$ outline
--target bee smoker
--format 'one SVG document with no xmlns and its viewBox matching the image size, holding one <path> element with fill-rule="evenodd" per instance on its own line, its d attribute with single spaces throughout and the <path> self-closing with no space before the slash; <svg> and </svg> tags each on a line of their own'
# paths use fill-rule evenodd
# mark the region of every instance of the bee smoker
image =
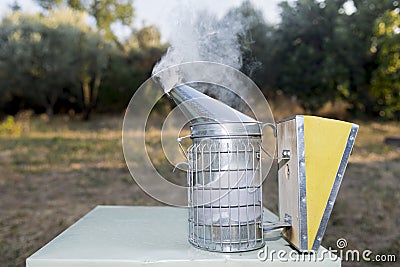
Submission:
<svg viewBox="0 0 400 267">
<path fill-rule="evenodd" d="M 277 147 L 279 194 L 279 221 L 272 223 L 263 223 L 262 186 L 262 171 L 261 156 L 263 152 L 262 143 L 262 123 L 186 85 L 181 85 L 171 89 L 168 94 L 179 106 L 190 122 L 190 137 L 193 144 L 185 151 L 180 143 L 182 138 L 177 139 L 189 166 L 187 171 L 189 218 L 189 242 L 196 247 L 209 251 L 226 252 L 248 251 L 260 248 L 264 245 L 264 232 L 278 228 L 283 228 L 282 235 L 295 247 L 300 251 L 316 251 L 320 246 L 354 142 L 358 129 L 358 125 L 346 122 L 310 116 L 299 115 L 282 120 L 273 126 L 276 137 Z"/>
</svg>

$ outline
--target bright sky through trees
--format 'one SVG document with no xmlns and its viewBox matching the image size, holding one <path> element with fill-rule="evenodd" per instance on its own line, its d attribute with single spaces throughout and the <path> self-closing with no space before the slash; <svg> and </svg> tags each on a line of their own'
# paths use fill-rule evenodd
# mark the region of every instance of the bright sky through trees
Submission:
<svg viewBox="0 0 400 267">
<path fill-rule="evenodd" d="M 171 23 L 168 23 L 168 16 L 179 3 L 182 0 L 134 0 L 135 15 L 133 23 L 138 29 L 144 24 L 154 24 L 160 29 L 163 39 L 165 42 L 172 33 L 173 35 L 173 29 L 170 28 Z M 221 17 L 231 8 L 240 6 L 243 0 L 221 0 L 217 1 L 213 0 L 203 0 L 201 1 L 193 1 L 193 8 L 210 10 Z M 279 18 L 279 10 L 277 5 L 281 0 L 251 0 L 255 7 L 259 8 L 263 13 L 266 21 L 273 22 L 277 22 Z M 17 0 L 17 2 L 21 7 L 22 11 L 27 12 L 36 12 L 41 10 L 39 6 L 32 0 Z M 15 0 L 2 0 L 0 3 L 0 17 L 11 10 L 9 6 L 13 4 Z M 129 35 L 129 30 L 121 26 L 115 26 L 119 36 L 125 36 Z"/>
</svg>

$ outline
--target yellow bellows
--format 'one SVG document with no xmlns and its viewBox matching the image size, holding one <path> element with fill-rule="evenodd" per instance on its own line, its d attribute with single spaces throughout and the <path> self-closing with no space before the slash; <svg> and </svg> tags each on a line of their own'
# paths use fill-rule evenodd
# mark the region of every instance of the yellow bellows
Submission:
<svg viewBox="0 0 400 267">
<path fill-rule="evenodd" d="M 308 249 L 310 250 L 316 237 L 318 229 L 320 225 L 338 171 L 352 126 L 351 123 L 309 116 L 304 116 L 304 129 L 306 177 L 307 220 L 308 236 Z"/>
<path fill-rule="evenodd" d="M 293 219 L 292 228 L 283 233 L 287 239 L 301 251 L 317 250 L 321 243 L 337 194 L 358 129 L 358 125 L 346 122 L 312 116 L 296 116 L 281 122 L 277 124 L 278 136 L 278 153 L 290 149 L 286 143 L 291 142 L 293 151 L 293 141 L 297 150 L 291 152 L 290 158 L 280 162 L 280 169 L 285 165 L 289 168 L 297 168 L 284 177 L 285 171 L 279 170 L 280 198 L 280 216 L 281 220 L 289 218 Z M 284 191 L 295 192 L 290 195 Z"/>
</svg>

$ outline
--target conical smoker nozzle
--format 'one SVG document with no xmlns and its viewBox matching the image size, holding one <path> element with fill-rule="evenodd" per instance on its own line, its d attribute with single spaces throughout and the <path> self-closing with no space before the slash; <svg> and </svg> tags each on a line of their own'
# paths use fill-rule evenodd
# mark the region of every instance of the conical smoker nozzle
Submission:
<svg viewBox="0 0 400 267">
<path fill-rule="evenodd" d="M 187 85 L 181 85 L 171 89 L 168 94 L 176 103 L 187 118 L 187 119 L 193 123 L 209 122 L 226 123 L 232 122 L 253 123 L 257 123 L 256 120 L 236 110 L 221 102 L 206 95 Z"/>
</svg>

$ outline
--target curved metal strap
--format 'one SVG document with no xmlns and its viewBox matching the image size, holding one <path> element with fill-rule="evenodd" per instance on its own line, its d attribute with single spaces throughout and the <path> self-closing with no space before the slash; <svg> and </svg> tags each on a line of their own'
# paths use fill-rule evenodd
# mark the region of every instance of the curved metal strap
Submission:
<svg viewBox="0 0 400 267">
<path fill-rule="evenodd" d="M 177 138 L 177 141 L 180 148 L 182 152 L 187 160 L 188 162 L 189 160 L 189 158 L 181 143 L 182 140 L 187 138 L 191 136 L 189 135 L 186 136 Z"/>
</svg>

